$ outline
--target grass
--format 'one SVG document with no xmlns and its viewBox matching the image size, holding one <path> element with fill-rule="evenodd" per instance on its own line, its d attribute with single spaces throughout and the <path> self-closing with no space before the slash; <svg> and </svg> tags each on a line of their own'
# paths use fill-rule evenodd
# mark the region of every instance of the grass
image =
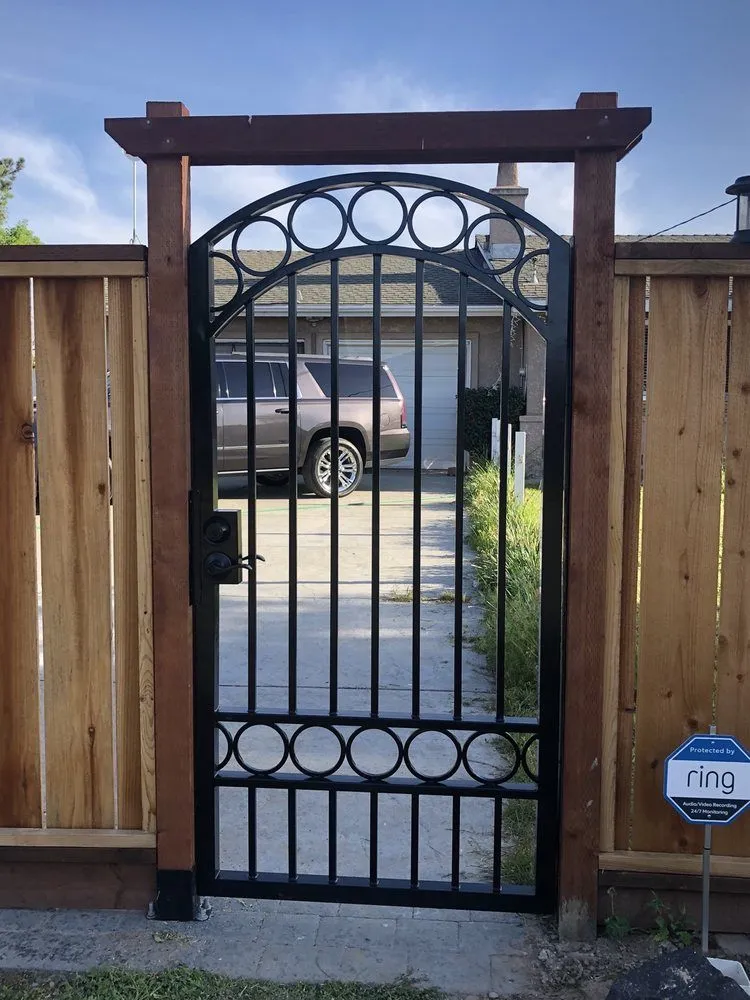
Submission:
<svg viewBox="0 0 750 1000">
<path fill-rule="evenodd" d="M 415 594 L 410 586 L 395 588 L 384 597 L 384 601 L 396 603 L 412 603 Z M 421 599 L 423 603 L 436 603 L 453 604 L 455 601 L 455 592 L 451 590 L 446 590 L 435 594 L 423 594 Z M 472 597 L 468 594 L 464 594 L 462 598 L 463 603 L 468 603 Z"/>
<path fill-rule="evenodd" d="M 525 502 L 519 504 L 508 489 L 506 529 L 506 551 L 504 691 L 506 716 L 534 717 L 537 712 L 538 690 L 538 643 L 540 592 L 540 556 L 541 492 L 527 489 Z M 473 468 L 466 484 L 466 507 L 469 521 L 468 540 L 476 554 L 475 568 L 478 590 L 484 605 L 482 629 L 474 644 L 475 649 L 485 655 L 488 673 L 494 679 L 497 654 L 497 612 L 499 469 L 494 464 L 489 463 Z M 505 801 L 503 812 L 504 836 L 509 842 L 503 853 L 503 882 L 516 884 L 533 884 L 535 876 L 535 845 L 536 804 L 530 800 L 512 799 Z"/>
<path fill-rule="evenodd" d="M 396 588 L 384 597 L 387 602 L 401 603 L 411 603 L 413 600 L 413 591 L 411 587 L 405 587 L 401 588 Z"/>
<path fill-rule="evenodd" d="M 536 716 L 537 706 L 538 644 L 540 585 L 540 528 L 541 494 L 538 490 L 527 490 L 525 503 L 518 505 L 509 489 L 507 508 L 506 543 L 505 693 L 506 715 Z M 477 650 L 485 654 L 492 677 L 496 655 L 498 510 L 499 468 L 489 463 L 472 469 L 466 483 L 466 501 L 469 523 L 468 540 L 476 554 L 475 571 L 479 593 L 485 606 L 482 631 L 476 645 Z"/>
<path fill-rule="evenodd" d="M 296 983 L 286 985 L 263 981 L 238 980 L 185 968 L 176 968 L 155 974 L 117 970 L 100 970 L 80 975 L 3 974 L 0 978 L 0 1000 L 439 1000 L 440 991 L 430 988 L 421 988 L 410 979 L 401 979 L 383 987 L 334 982 L 320 984 Z"/>
</svg>

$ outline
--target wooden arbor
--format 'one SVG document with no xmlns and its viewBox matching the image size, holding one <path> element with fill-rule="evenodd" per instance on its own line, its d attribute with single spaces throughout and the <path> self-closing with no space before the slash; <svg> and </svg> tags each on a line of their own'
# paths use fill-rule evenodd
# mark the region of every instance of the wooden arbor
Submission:
<svg viewBox="0 0 750 1000">
<path fill-rule="evenodd" d="M 368 115 L 190 117 L 182 103 L 149 102 L 145 119 L 107 119 L 106 130 L 127 152 L 146 161 L 148 174 L 149 318 L 151 413 L 156 773 L 158 799 L 157 838 L 159 912 L 164 918 L 191 918 L 195 904 L 191 622 L 188 587 L 189 423 L 187 253 L 190 242 L 190 165 L 277 165 L 567 161 L 575 163 L 573 373 L 567 607 L 567 653 L 560 874 L 560 931 L 567 937 L 586 937 L 595 933 L 599 840 L 601 728 L 606 607 L 605 590 L 608 517 L 615 178 L 617 161 L 638 142 L 651 117 L 649 108 L 618 108 L 616 93 L 581 94 L 574 110 L 519 112 L 466 112 Z"/>
</svg>

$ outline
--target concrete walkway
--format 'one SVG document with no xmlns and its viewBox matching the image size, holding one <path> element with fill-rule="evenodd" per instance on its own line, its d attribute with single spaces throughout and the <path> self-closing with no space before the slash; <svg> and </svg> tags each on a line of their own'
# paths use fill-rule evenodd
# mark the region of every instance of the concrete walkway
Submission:
<svg viewBox="0 0 750 1000">
<path fill-rule="evenodd" d="M 453 710 L 454 649 L 455 478 L 424 475 L 421 515 L 421 701 L 423 714 L 450 715 Z M 409 712 L 412 692 L 412 632 L 413 500 L 411 472 L 385 472 L 382 484 L 380 546 L 380 714 Z M 298 711 L 328 712 L 330 688 L 330 504 L 307 495 L 300 498 L 298 510 L 297 679 Z M 366 713 L 370 710 L 372 494 L 366 486 L 340 502 L 339 710 Z M 258 551 L 267 560 L 258 567 L 257 606 L 257 688 L 259 709 L 286 711 L 288 700 L 288 588 L 289 504 L 283 489 L 261 491 L 257 508 Z M 246 587 L 224 586 L 220 598 L 220 695 L 223 708 L 247 704 L 248 608 Z M 361 793 L 339 793 L 338 875 L 361 877 L 369 876 L 369 796 Z M 383 878 L 408 878 L 411 816 L 408 795 L 380 795 L 378 873 Z M 299 873 L 327 875 L 327 792 L 300 791 L 297 806 L 297 858 Z M 420 878 L 450 880 L 450 798 L 424 796 L 420 812 Z M 284 790 L 257 791 L 257 863 L 260 871 L 287 872 L 287 798 Z M 483 881 L 487 855 L 491 851 L 492 805 L 489 799 L 467 798 L 462 801 L 462 879 Z M 223 869 L 247 869 L 247 793 L 242 789 L 220 790 L 220 862 Z M 477 630 L 482 608 L 469 602 L 463 605 L 463 709 L 466 715 L 490 710 L 490 689 L 482 658 L 471 649 L 469 639 Z M 323 771 L 335 765 L 340 746 L 330 731 L 317 727 L 306 732 L 295 745 L 301 763 L 312 771 Z M 259 725 L 243 735 L 239 745 L 244 758 L 253 767 L 271 769 L 282 758 L 283 744 L 279 734 Z M 395 763 L 395 743 L 386 733 L 370 732 L 356 739 L 356 764 L 368 774 L 384 773 Z M 427 732 L 414 742 L 413 757 L 423 774 L 443 774 L 455 758 L 455 749 L 444 735 Z M 475 742 L 472 761 L 488 770 L 502 765 L 489 739 Z M 471 551 L 467 548 L 463 558 L 466 598 L 472 593 Z M 247 502 L 225 498 L 222 505 L 240 507 L 246 520 Z M 411 731 L 406 727 L 395 731 L 404 743 Z M 414 779 L 403 764 L 395 775 Z M 354 775 L 346 762 L 336 773 Z M 355 728 L 338 727 L 345 739 Z M 298 727 L 282 725 L 289 738 Z M 297 770 L 289 760 L 283 767 L 285 773 Z"/>
<path fill-rule="evenodd" d="M 0 969 L 84 970 L 106 964 L 153 970 L 181 964 L 231 975 L 285 981 L 342 980 L 385 983 L 409 974 L 452 994 L 524 995 L 530 984 L 527 923 L 516 915 L 458 911 L 247 900 L 213 900 L 214 913 L 209 921 L 183 925 L 152 923 L 139 913 L 0 911 Z M 423 712 L 445 714 L 453 711 L 455 479 L 424 476 L 422 512 L 421 692 Z M 382 492 L 380 619 L 381 712 L 406 712 L 412 703 L 412 608 L 408 598 L 412 580 L 412 483 L 410 474 L 385 472 Z M 340 503 L 340 551 L 339 704 L 342 711 L 368 712 L 370 703 L 371 492 L 365 487 Z M 328 502 L 302 496 L 298 513 L 298 693 L 300 710 L 327 711 L 329 701 L 330 527 Z M 287 710 L 288 504 L 283 490 L 264 490 L 258 503 L 258 549 L 267 560 L 258 567 L 258 705 L 264 709 Z M 223 587 L 220 599 L 220 688 L 223 707 L 245 705 L 247 700 L 248 603 L 246 587 Z M 369 795 L 339 792 L 338 874 L 369 875 Z M 410 819 L 406 795 L 380 795 L 378 869 L 379 877 L 409 877 Z M 420 878 L 450 879 L 450 800 L 445 796 L 425 796 L 420 811 Z M 326 793 L 302 790 L 297 797 L 297 857 L 299 873 L 328 873 Z M 461 805 L 461 879 L 484 881 L 492 839 L 492 818 L 488 800 L 466 798 Z M 269 872 L 287 871 L 286 793 L 258 791 L 258 867 Z M 221 867 L 243 870 L 248 862 L 247 792 L 223 789 L 220 806 Z M 464 713 L 492 711 L 491 695 L 481 659 L 461 636 Z M 310 729 L 297 747 L 307 766 L 318 770 L 338 752 L 330 732 Z M 386 769 L 393 755 L 392 741 L 374 734 L 357 742 L 357 763 L 371 773 Z M 281 740 L 263 728 L 243 738 L 242 752 L 257 767 L 272 766 Z M 419 765 L 433 774 L 444 766 L 446 747 L 435 734 L 420 737 Z M 471 763 L 488 768 L 500 766 L 497 749 L 477 747 Z M 476 631 L 482 609 L 469 600 L 464 607 L 466 638 Z M 243 509 L 246 532 L 247 502 L 227 496 L 221 505 Z M 467 595 L 471 593 L 471 552 L 464 556 Z"/>
<path fill-rule="evenodd" d="M 408 974 L 454 995 L 497 993 L 499 997 L 524 995 L 532 984 L 531 964 L 525 953 L 527 934 L 520 916 L 464 912 L 251 901 L 217 900 L 210 920 L 201 923 L 165 924 L 148 921 L 141 914 L 126 912 L 0 910 L 0 970 L 84 971 L 104 965 L 154 971 L 181 965 L 234 976 L 286 982 L 336 980 L 386 984 Z"/>
</svg>

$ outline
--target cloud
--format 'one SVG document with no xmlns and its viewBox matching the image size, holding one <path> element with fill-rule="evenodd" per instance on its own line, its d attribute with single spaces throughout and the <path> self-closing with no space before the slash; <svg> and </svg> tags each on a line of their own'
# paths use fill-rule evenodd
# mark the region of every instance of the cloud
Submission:
<svg viewBox="0 0 750 1000">
<path fill-rule="evenodd" d="M 11 208 L 12 219 L 25 218 L 44 242 L 128 242 L 132 231 L 131 165 L 112 142 L 98 135 L 85 151 L 58 135 L 46 134 L 13 124 L 0 125 L 0 150 L 6 155 L 26 158 L 26 168 L 20 178 Z M 226 167 L 198 168 L 192 171 L 192 231 L 194 239 L 240 208 L 306 178 L 344 172 L 347 168 Z M 471 94 L 448 89 L 434 89 L 383 63 L 370 71 L 346 74 L 326 90 L 338 112 L 456 110 L 477 105 Z M 572 227 L 573 172 L 570 164 L 521 164 L 520 181 L 531 190 L 526 208 L 555 231 L 569 233 Z M 436 197 L 421 206 L 417 216 L 419 237 L 430 246 L 449 244 L 457 230 L 456 206 Z M 427 166 L 397 165 L 392 170 L 444 177 L 486 192 L 495 182 L 496 164 L 458 164 Z M 366 234 L 378 239 L 389 235 L 399 224 L 402 212 L 395 201 L 368 195 L 357 206 L 355 220 Z M 321 200 L 309 203 L 298 215 L 299 230 L 310 245 L 321 246 L 331 241 L 341 222 L 328 204 Z M 617 231 L 636 233 L 643 227 L 635 206 L 638 176 L 625 162 L 618 169 Z M 277 248 L 283 246 L 283 237 L 271 225 L 250 227 L 240 242 L 240 247 Z M 141 240 L 147 242 L 145 168 L 138 164 L 139 209 L 136 229 Z M 485 209 L 468 203 L 470 221 Z M 421 192 L 405 189 L 403 193 L 408 205 Z M 270 214 L 285 219 L 286 209 Z"/>
<path fill-rule="evenodd" d="M 351 72 L 343 76 L 334 86 L 334 99 L 338 111 L 345 113 L 393 112 L 424 112 L 468 109 L 471 105 L 470 95 L 457 93 L 446 90 L 436 91 L 384 64 L 380 64 L 366 72 Z"/>
<path fill-rule="evenodd" d="M 25 168 L 18 181 L 14 198 L 10 206 L 11 221 L 16 218 L 27 218 L 32 228 L 45 243 L 120 243 L 129 240 L 132 227 L 124 195 L 127 190 L 128 164 L 124 164 L 122 190 L 116 189 L 108 200 L 111 206 L 106 208 L 96 191 L 80 150 L 59 138 L 20 128 L 0 127 L 0 147 L 5 155 L 26 160 Z"/>
</svg>

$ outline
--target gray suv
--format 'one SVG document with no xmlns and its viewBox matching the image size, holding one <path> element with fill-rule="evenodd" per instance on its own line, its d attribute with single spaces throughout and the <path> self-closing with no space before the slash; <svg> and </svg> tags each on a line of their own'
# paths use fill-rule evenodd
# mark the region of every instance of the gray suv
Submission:
<svg viewBox="0 0 750 1000">
<path fill-rule="evenodd" d="M 322 497 L 331 496 L 333 465 L 331 430 L 331 360 L 328 356 L 302 355 L 297 359 L 296 384 L 292 389 L 297 396 L 297 472 L 301 473 L 308 490 Z M 256 355 L 254 373 L 256 420 L 256 471 L 261 482 L 284 483 L 289 477 L 289 399 L 290 383 L 288 358 L 281 354 Z M 339 407 L 338 494 L 343 497 L 357 488 L 364 472 L 371 464 L 373 443 L 373 364 L 372 360 L 339 360 Z M 247 439 L 246 357 L 238 355 L 217 357 L 217 417 L 218 473 L 224 479 L 248 472 Z M 383 464 L 406 458 L 410 445 L 410 434 L 406 424 L 406 409 L 403 394 L 388 367 L 383 364 L 380 379 L 380 455 Z"/>
</svg>

